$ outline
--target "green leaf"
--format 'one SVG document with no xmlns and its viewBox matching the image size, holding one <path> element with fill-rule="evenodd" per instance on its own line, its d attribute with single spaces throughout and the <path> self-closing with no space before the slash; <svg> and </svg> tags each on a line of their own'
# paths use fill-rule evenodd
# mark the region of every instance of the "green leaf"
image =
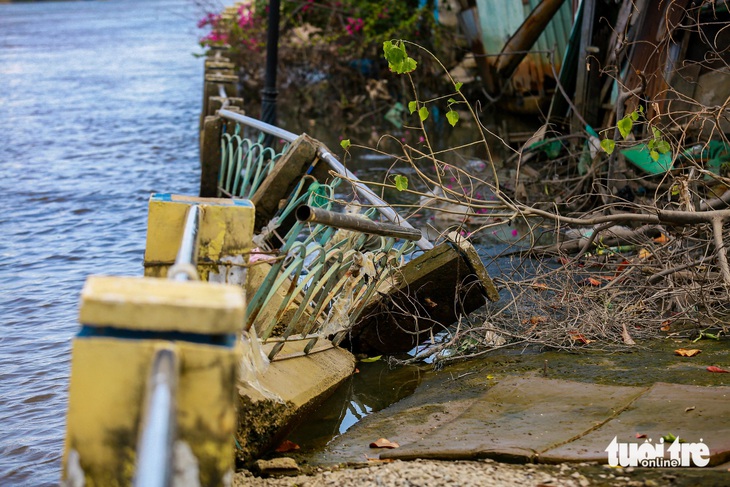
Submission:
<svg viewBox="0 0 730 487">
<path fill-rule="evenodd" d="M 650 156 L 653 161 L 658 161 L 659 157 L 659 152 L 658 152 L 655 150 L 651 150 L 650 152 Z"/>
<path fill-rule="evenodd" d="M 600 143 L 601 148 L 608 154 L 612 154 L 615 148 L 615 141 L 611 139 L 602 139 Z"/>
<path fill-rule="evenodd" d="M 350 139 L 342 139 L 340 143 L 341 147 L 345 150 L 349 150 L 348 149 L 351 145 Z"/>
<path fill-rule="evenodd" d="M 661 132 L 655 127 L 652 127 L 653 134 L 655 139 L 660 139 L 662 136 Z"/>
<path fill-rule="evenodd" d="M 407 189 L 408 187 L 408 179 L 406 176 L 400 175 L 396 175 L 394 178 L 395 185 L 397 190 L 399 191 L 403 191 Z"/>
<path fill-rule="evenodd" d="M 455 86 L 456 91 L 459 92 L 461 87 L 463 86 L 463 83 L 461 82 L 456 82 L 454 86 Z"/>
<path fill-rule="evenodd" d="M 389 41 L 384 41 L 383 45 L 384 57 L 388 61 L 390 70 L 398 74 L 402 74 L 411 72 L 416 69 L 417 64 L 415 60 L 411 58 L 407 55 L 403 41 L 396 41 L 396 43 Z"/>
<path fill-rule="evenodd" d="M 453 110 L 451 110 L 445 114 L 448 121 L 452 127 L 455 126 L 459 119 L 459 113 Z"/>
<path fill-rule="evenodd" d="M 360 362 L 367 363 L 375 362 L 381 359 L 382 357 L 382 355 L 378 355 L 380 356 L 377 356 L 366 358 L 361 359 Z"/>
<path fill-rule="evenodd" d="M 412 101 L 408 103 L 408 107 L 410 114 L 413 114 L 417 109 L 417 103 L 416 101 Z"/>
<path fill-rule="evenodd" d="M 639 112 L 635 110 L 630 115 L 631 120 L 635 122 L 638 120 L 639 116 Z"/>
<path fill-rule="evenodd" d="M 671 145 L 665 140 L 659 140 L 656 145 L 656 149 L 659 153 L 664 154 L 665 154 L 671 151 Z"/>
<path fill-rule="evenodd" d="M 625 140 L 631 131 L 633 124 L 633 122 L 630 116 L 626 116 L 618 122 L 617 126 L 621 135 Z"/>
<path fill-rule="evenodd" d="M 418 111 L 419 116 L 421 121 L 425 121 L 428 117 L 429 113 L 428 109 L 424 106 L 425 107 L 421 107 Z"/>
</svg>

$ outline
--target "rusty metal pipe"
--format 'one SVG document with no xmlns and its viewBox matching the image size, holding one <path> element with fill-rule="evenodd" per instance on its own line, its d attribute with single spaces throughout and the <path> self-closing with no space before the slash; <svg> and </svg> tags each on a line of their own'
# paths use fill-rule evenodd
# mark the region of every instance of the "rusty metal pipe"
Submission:
<svg viewBox="0 0 730 487">
<path fill-rule="evenodd" d="M 398 238 L 414 241 L 419 241 L 422 237 L 421 233 L 418 229 L 408 228 L 393 224 L 375 222 L 369 219 L 330 211 L 306 205 L 298 206 L 295 214 L 297 219 L 302 222 L 311 222 L 325 225 L 337 228 L 355 231 L 368 234 Z"/>
</svg>

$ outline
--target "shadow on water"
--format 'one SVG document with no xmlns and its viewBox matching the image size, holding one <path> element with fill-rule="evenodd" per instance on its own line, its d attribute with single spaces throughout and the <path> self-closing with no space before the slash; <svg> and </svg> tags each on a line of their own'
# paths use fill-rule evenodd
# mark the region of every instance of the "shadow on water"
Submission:
<svg viewBox="0 0 730 487">
<path fill-rule="evenodd" d="M 288 439 L 299 445 L 303 453 L 323 449 L 330 440 L 345 432 L 355 424 L 370 414 L 377 412 L 412 394 L 420 383 L 423 372 L 420 367 L 410 366 L 391 368 L 384 359 L 371 363 L 358 362 L 357 372 L 337 389 L 326 401 L 289 435 Z"/>
</svg>

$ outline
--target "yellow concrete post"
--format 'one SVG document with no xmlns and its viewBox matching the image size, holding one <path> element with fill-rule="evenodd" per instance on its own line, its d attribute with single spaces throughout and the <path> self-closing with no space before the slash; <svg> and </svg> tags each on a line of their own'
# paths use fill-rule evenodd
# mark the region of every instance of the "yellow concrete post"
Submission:
<svg viewBox="0 0 730 487">
<path fill-rule="evenodd" d="M 240 286 L 199 282 L 185 282 L 148 278 L 118 277 L 89 277 L 82 292 L 80 311 L 81 330 L 74 339 L 62 481 L 62 485 L 111 486 L 129 486 L 133 481 L 144 399 L 153 358 L 160 348 L 174 352 L 178 375 L 174 396 L 176 432 L 173 451 L 174 483 L 193 478 L 193 485 L 231 485 L 234 468 L 234 436 L 236 429 L 236 381 L 241 351 L 238 336 L 245 312 L 245 300 Z"/>
<path fill-rule="evenodd" d="M 145 254 L 145 275 L 152 277 L 166 277 L 169 267 L 174 263 L 184 229 L 186 212 L 189 206 L 197 204 L 201 210 L 201 219 L 199 232 L 198 270 L 201 280 L 241 285 L 245 285 L 245 267 L 251 247 L 254 221 L 254 207 L 248 200 L 203 198 L 165 194 L 155 194 L 150 197 L 149 206 L 147 240 Z"/>
</svg>

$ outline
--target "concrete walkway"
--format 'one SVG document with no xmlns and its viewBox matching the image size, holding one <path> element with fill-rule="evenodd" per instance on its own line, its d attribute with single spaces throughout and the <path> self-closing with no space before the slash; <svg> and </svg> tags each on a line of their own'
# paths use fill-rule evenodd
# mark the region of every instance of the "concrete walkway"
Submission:
<svg viewBox="0 0 730 487">
<path fill-rule="evenodd" d="M 656 446 L 662 437 L 672 434 L 689 443 L 703 442 L 709 449 L 709 467 L 728 469 L 730 460 L 730 386 L 705 386 L 659 382 L 630 385 L 611 385 L 546 377 L 534 370 L 495 378 L 484 369 L 476 370 L 472 364 L 471 369 L 447 369 L 445 373 L 427 374 L 414 394 L 365 419 L 329 443 L 324 451 L 309 454 L 299 459 L 313 465 L 327 465 L 385 460 L 439 459 L 456 460 L 492 459 L 519 463 L 608 462 L 607 448 L 615 437 L 619 443 L 642 444 L 649 441 Z M 401 445 L 396 449 L 369 448 L 369 444 L 382 436 Z M 711 374 L 698 366 L 697 372 L 715 376 L 726 374 Z"/>
</svg>

